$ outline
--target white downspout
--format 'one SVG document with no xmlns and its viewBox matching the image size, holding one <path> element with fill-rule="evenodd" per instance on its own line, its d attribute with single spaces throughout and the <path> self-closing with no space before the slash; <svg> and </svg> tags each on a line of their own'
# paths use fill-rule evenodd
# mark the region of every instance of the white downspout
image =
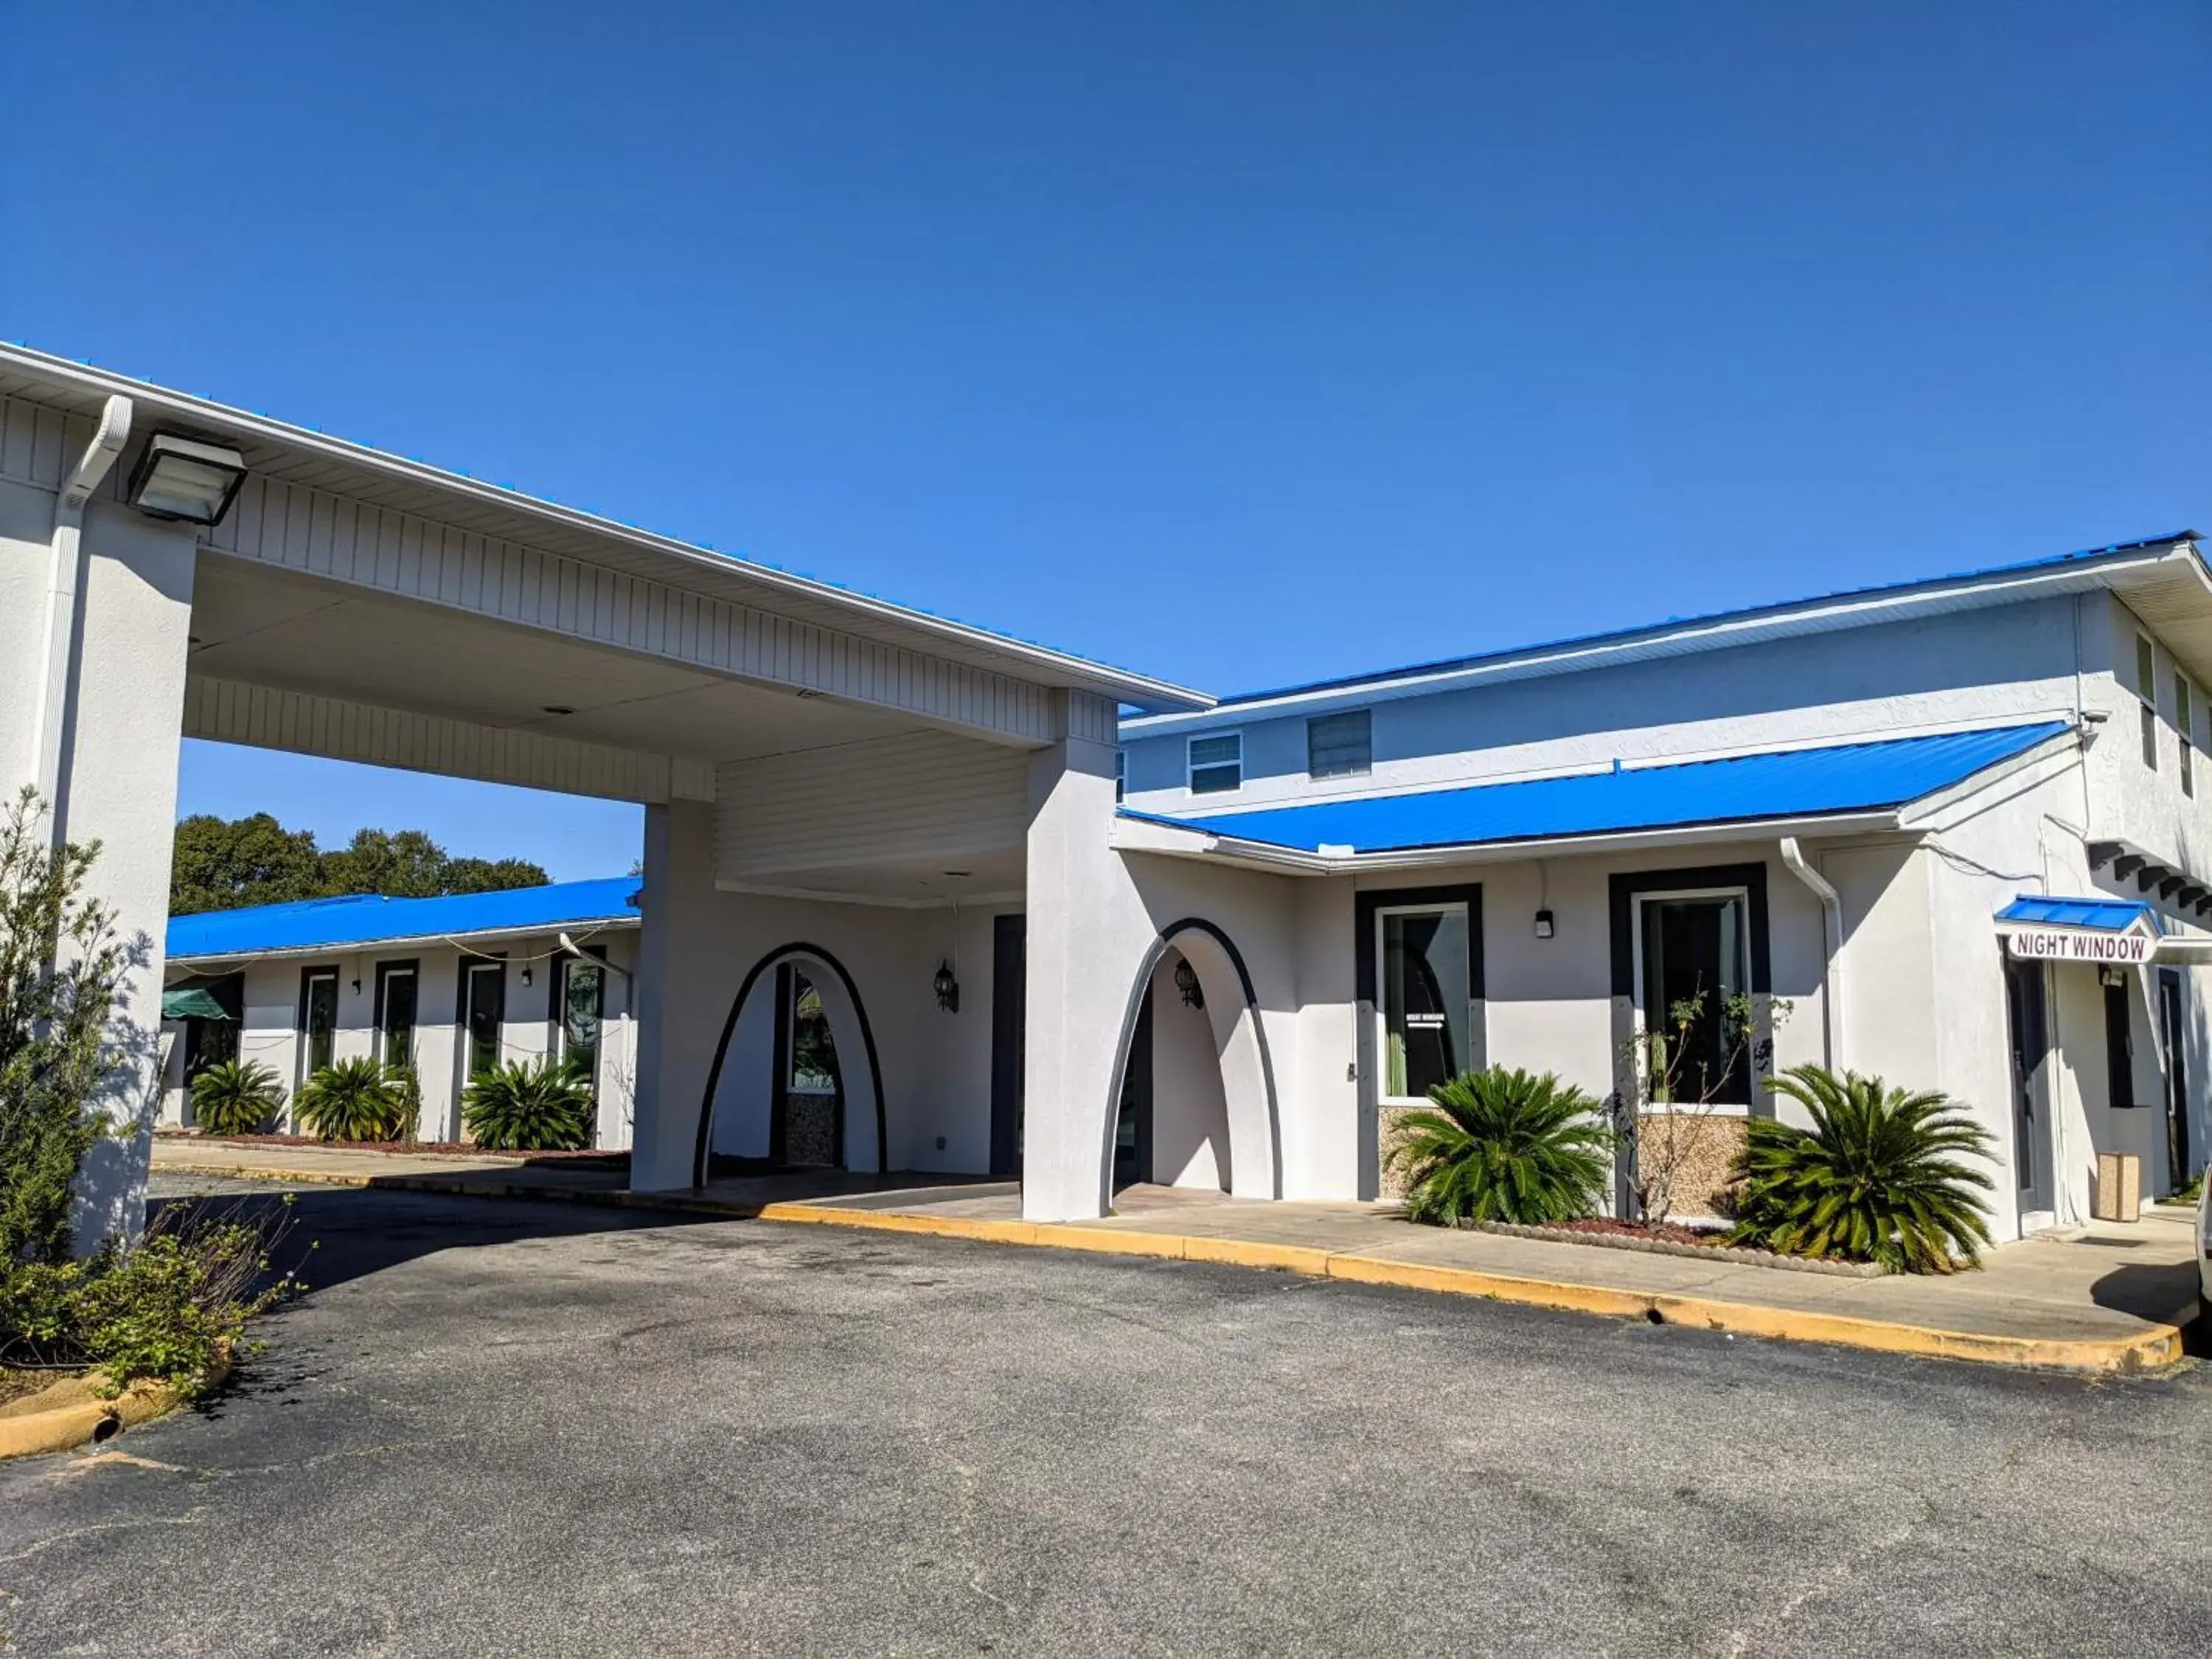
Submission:
<svg viewBox="0 0 2212 1659">
<path fill-rule="evenodd" d="M 64 804 L 60 798 L 63 749 L 71 658 L 81 604 L 82 526 L 85 505 L 109 473 L 130 437 L 134 407 L 128 397 L 109 396 L 93 439 L 61 488 L 55 507 L 41 665 L 36 684 L 37 788 L 42 803 L 50 814 L 53 844 L 58 848 L 65 841 Z"/>
<path fill-rule="evenodd" d="M 1844 1025 L 1842 1006 L 1844 969 L 1842 957 L 1844 934 L 1840 899 L 1836 889 L 1809 864 L 1795 836 L 1780 838 L 1779 854 L 1787 869 L 1820 899 L 1824 913 L 1825 943 L 1822 992 L 1825 1062 L 1832 1071 L 1842 1069 Z"/>
</svg>

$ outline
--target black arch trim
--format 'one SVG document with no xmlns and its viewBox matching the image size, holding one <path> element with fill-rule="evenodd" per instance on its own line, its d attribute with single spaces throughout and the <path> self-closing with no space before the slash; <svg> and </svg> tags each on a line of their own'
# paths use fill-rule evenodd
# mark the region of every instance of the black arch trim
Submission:
<svg viewBox="0 0 2212 1659">
<path fill-rule="evenodd" d="M 1214 922 L 1192 915 L 1177 921 L 1162 929 L 1149 946 L 1137 972 L 1121 1028 L 1106 1104 L 1101 1152 L 1101 1214 L 1111 1208 L 1114 1146 L 1121 1083 L 1130 1057 L 1138 1018 L 1158 965 L 1176 937 L 1192 931 L 1205 933 L 1224 950 L 1237 972 L 1246 1006 L 1251 1012 L 1262 1073 L 1271 1152 L 1272 1196 L 1281 1198 L 1283 1180 L 1279 1111 L 1272 1060 L 1255 985 L 1246 961 L 1229 934 Z"/>
<path fill-rule="evenodd" d="M 875 1109 L 878 1174 L 888 1173 L 887 1127 L 884 1077 L 868 1013 L 855 981 L 836 957 L 817 945 L 794 940 L 769 951 L 751 967 L 742 980 L 724 1024 L 702 1099 L 695 1150 L 693 1186 L 707 1185 L 714 1106 L 730 1042 L 747 999 L 762 975 L 781 963 L 796 957 L 811 957 L 826 966 L 838 977 L 858 1016 L 871 1079 Z"/>
</svg>

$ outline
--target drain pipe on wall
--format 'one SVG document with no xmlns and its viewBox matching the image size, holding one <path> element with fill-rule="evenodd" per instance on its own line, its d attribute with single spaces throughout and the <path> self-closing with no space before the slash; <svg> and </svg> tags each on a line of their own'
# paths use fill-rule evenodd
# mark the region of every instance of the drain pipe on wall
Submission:
<svg viewBox="0 0 2212 1659">
<path fill-rule="evenodd" d="M 1843 925 L 1840 899 L 1836 889 L 1809 864 L 1795 836 L 1784 836 L 1779 840 L 1780 859 L 1791 873 L 1819 898 L 1824 913 L 1825 945 L 1822 993 L 1825 1063 L 1832 1071 L 1842 1070 L 1843 1034 L 1842 998 L 1844 978 L 1842 957 Z"/>
<path fill-rule="evenodd" d="M 59 490 L 55 509 L 41 668 L 36 686 L 37 787 L 41 801 L 51 815 L 52 844 L 58 848 L 65 842 L 64 804 L 61 798 L 62 762 L 70 679 L 82 602 L 82 527 L 85 506 L 106 477 L 129 440 L 134 409 L 128 397 L 109 396 L 93 439 Z"/>
</svg>

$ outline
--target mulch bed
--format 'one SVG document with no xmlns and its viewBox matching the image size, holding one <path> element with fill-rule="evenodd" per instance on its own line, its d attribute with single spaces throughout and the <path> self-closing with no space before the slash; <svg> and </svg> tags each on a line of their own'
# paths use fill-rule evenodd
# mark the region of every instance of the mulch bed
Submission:
<svg viewBox="0 0 2212 1659">
<path fill-rule="evenodd" d="M 556 1162 L 612 1168 L 628 1167 L 629 1152 L 583 1150 L 572 1151 L 496 1152 L 467 1142 L 340 1142 L 298 1134 L 214 1135 L 194 1131 L 168 1129 L 156 1132 L 158 1139 L 195 1144 L 225 1145 L 265 1148 L 316 1147 L 345 1151 L 472 1158 L 513 1157 L 532 1162 Z"/>
<path fill-rule="evenodd" d="M 1702 1230 L 1674 1223 L 1651 1224 L 1631 1222 L 1611 1218 L 1589 1218 L 1551 1224 L 1551 1231 L 1650 1240 L 1708 1248 L 1723 1248 L 1726 1234 L 1719 1230 Z"/>
<path fill-rule="evenodd" d="M 1589 1218 L 1540 1226 L 1489 1222 L 1455 1224 L 1477 1231 L 1511 1237 L 1669 1255 L 1714 1259 L 1753 1266 L 1844 1277 L 1869 1278 L 1883 1276 L 1886 1270 L 1875 1265 L 1791 1256 L 1761 1249 L 1726 1245 L 1723 1234 L 1669 1224 L 1653 1227 L 1603 1218 Z"/>
</svg>

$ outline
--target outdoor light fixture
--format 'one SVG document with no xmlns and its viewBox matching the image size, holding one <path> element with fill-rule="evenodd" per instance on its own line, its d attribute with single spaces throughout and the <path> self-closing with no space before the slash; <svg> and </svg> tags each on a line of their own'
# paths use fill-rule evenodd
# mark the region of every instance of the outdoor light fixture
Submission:
<svg viewBox="0 0 2212 1659">
<path fill-rule="evenodd" d="M 150 440 L 129 480 L 128 497 L 131 505 L 153 517 L 210 526 L 218 523 L 229 509 L 246 477 L 246 462 L 239 451 L 228 446 L 169 433 L 156 433 Z"/>
<path fill-rule="evenodd" d="M 532 985 L 532 969 L 526 962 L 521 968 L 520 978 L 524 986 L 527 987 Z"/>
<path fill-rule="evenodd" d="M 932 981 L 939 1008 L 948 1012 L 957 1012 L 959 1004 L 959 987 L 947 961 L 942 961 Z"/>
<path fill-rule="evenodd" d="M 1174 971 L 1174 981 L 1185 1006 L 1196 1009 L 1203 1009 L 1206 1004 L 1200 983 L 1188 960 L 1179 960 Z"/>
<path fill-rule="evenodd" d="M 1534 927 L 1535 938 L 1545 939 L 1552 939 L 1554 934 L 1554 922 L 1553 912 L 1547 908 L 1540 908 L 1535 912 Z"/>
</svg>

